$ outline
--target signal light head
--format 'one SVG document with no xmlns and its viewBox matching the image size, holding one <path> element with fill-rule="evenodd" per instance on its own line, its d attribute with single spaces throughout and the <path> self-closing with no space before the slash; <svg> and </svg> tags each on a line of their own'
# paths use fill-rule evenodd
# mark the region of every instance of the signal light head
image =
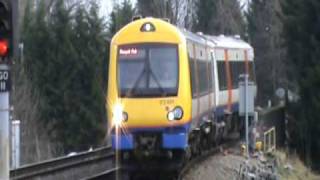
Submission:
<svg viewBox="0 0 320 180">
<path fill-rule="evenodd" d="M 10 59 L 10 57 L 12 54 L 11 50 L 13 50 L 13 38 L 14 34 L 13 29 L 13 21 L 12 0 L 0 0 L 0 56 L 1 60 L 0 64 Z M 4 60 L 5 56 L 7 60 Z"/>
<path fill-rule="evenodd" d="M 8 42 L 5 40 L 0 40 L 0 56 L 2 57 L 7 55 L 8 51 Z"/>
</svg>

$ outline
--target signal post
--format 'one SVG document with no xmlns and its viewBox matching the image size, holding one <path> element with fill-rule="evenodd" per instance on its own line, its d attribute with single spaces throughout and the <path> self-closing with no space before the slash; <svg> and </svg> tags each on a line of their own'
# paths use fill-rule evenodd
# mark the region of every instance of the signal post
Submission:
<svg viewBox="0 0 320 180">
<path fill-rule="evenodd" d="M 9 180 L 10 176 L 10 158 L 9 149 L 10 145 L 9 130 L 9 114 L 10 110 L 9 97 L 10 85 L 11 87 L 10 78 L 10 67 L 12 59 L 14 52 L 14 30 L 13 25 L 17 22 L 13 22 L 13 15 L 18 12 L 17 9 L 17 0 L 0 0 L 0 180 Z"/>
<path fill-rule="evenodd" d="M 250 143 L 252 139 L 249 139 L 249 132 L 251 135 L 252 131 L 252 128 L 249 128 L 249 126 L 253 127 L 253 124 L 252 119 L 253 121 L 255 115 L 254 106 L 254 102 L 256 87 L 253 81 L 249 81 L 249 74 L 242 74 L 241 76 L 240 74 L 239 89 L 239 115 L 240 117 L 244 117 L 245 122 L 245 132 L 246 150 L 246 154 L 249 159 L 250 155 L 249 149 L 252 148 L 253 146 L 252 142 Z"/>
</svg>

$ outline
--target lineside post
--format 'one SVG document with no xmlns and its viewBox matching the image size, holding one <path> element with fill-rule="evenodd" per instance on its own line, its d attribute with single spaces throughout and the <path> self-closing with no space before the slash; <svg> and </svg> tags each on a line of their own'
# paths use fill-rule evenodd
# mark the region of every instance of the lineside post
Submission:
<svg viewBox="0 0 320 180">
<path fill-rule="evenodd" d="M 249 158 L 249 137 L 248 133 L 249 135 L 248 129 L 249 131 L 248 113 L 248 76 L 246 73 L 245 78 L 245 88 L 244 86 L 245 90 L 244 89 L 245 93 L 244 94 L 245 98 L 245 119 L 246 131 L 245 129 L 246 135 L 246 145 L 247 155 Z"/>
<path fill-rule="evenodd" d="M 9 66 L 5 64 L 1 64 L 0 67 L 0 179 L 3 180 L 8 180 L 9 178 L 10 165 L 9 142 L 9 109 L 9 89 L 10 85 L 9 84 L 10 80 L 9 73 Z"/>
<path fill-rule="evenodd" d="M 249 156 L 249 148 L 253 146 L 250 144 L 249 133 L 251 134 L 253 133 L 248 131 L 251 129 L 252 130 L 253 128 L 248 129 L 250 128 L 248 127 L 253 125 L 253 122 L 249 122 L 250 118 L 252 120 L 255 114 L 254 109 L 254 105 L 255 87 L 254 82 L 250 81 L 249 80 L 249 75 L 247 74 L 243 74 L 238 78 L 240 79 L 239 84 L 239 116 L 242 117 L 244 116 L 245 120 L 245 133 L 246 147 L 246 151 L 248 158 Z"/>
<path fill-rule="evenodd" d="M 18 0 L 0 0 L 0 180 L 9 180 L 10 172 L 10 131 L 9 114 L 10 110 L 9 97 L 10 86 L 11 88 L 10 66 L 12 63 L 13 57 L 15 57 L 17 53 L 17 46 L 16 42 L 18 38 L 17 36 L 18 28 Z"/>
</svg>

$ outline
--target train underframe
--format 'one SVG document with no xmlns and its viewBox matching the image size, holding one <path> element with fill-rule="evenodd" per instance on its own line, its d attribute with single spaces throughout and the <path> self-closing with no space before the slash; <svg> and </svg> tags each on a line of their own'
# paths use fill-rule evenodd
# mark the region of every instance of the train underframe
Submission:
<svg viewBox="0 0 320 180">
<path fill-rule="evenodd" d="M 127 143 L 120 142 L 121 150 L 117 150 L 119 161 L 128 168 L 135 168 L 139 167 L 144 169 L 149 168 L 166 167 L 167 170 L 175 170 L 181 166 L 182 166 L 185 161 L 195 156 L 199 155 L 204 151 L 209 149 L 214 146 L 219 145 L 228 134 L 234 132 L 241 132 L 244 127 L 242 120 L 239 117 L 237 113 L 230 114 L 226 113 L 222 116 L 219 116 L 213 120 L 208 116 L 204 117 L 201 125 L 190 132 L 184 132 L 182 127 L 180 131 L 174 130 L 168 131 L 136 132 L 123 137 L 128 139 Z M 113 141 L 113 146 L 116 146 L 115 141 Z M 166 166 L 161 165 L 162 163 Z"/>
</svg>

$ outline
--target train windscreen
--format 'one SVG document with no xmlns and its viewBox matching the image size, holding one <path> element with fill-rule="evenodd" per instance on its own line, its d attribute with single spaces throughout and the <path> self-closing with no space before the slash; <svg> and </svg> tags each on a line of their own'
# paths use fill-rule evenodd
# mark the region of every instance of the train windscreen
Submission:
<svg viewBox="0 0 320 180">
<path fill-rule="evenodd" d="M 121 97 L 155 97 L 176 96 L 178 87 L 178 54 L 177 45 L 165 44 L 138 44 L 134 45 L 128 45 L 120 46 L 118 52 L 118 66 L 117 70 L 118 74 L 118 82 L 119 92 Z"/>
</svg>

